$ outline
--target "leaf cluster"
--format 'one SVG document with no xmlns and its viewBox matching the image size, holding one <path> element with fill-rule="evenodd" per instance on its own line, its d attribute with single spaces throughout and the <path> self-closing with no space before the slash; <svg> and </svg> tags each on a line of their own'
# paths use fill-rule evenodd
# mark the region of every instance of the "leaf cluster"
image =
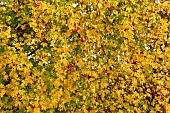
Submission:
<svg viewBox="0 0 170 113">
<path fill-rule="evenodd" d="M 170 6 L 169 2 L 164 0 L 159 4 L 149 0 L 110 0 L 108 1 L 98 0 L 19 0 L 10 0 L 0 4 L 0 91 L 0 111 L 5 112 L 28 112 L 32 113 L 49 112 L 51 113 L 56 112 L 89 112 L 93 113 L 108 112 L 119 112 L 123 113 L 130 112 L 165 112 L 170 111 L 170 20 Z"/>
</svg>

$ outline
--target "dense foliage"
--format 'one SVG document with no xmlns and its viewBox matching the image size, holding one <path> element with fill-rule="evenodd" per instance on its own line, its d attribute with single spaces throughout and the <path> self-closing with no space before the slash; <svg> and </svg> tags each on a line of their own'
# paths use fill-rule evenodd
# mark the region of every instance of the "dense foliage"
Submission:
<svg viewBox="0 0 170 113">
<path fill-rule="evenodd" d="M 170 5 L 168 1 L 163 1 L 159 4 L 146 0 L 110 0 L 106 1 L 100 0 L 45 0 L 40 1 L 30 0 L 10 0 L 0 4 L 0 111 L 5 112 L 31 112 L 29 113 L 50 112 L 89 112 L 93 113 L 98 112 L 121 112 L 163 112 L 170 111 L 170 20 Z"/>
</svg>

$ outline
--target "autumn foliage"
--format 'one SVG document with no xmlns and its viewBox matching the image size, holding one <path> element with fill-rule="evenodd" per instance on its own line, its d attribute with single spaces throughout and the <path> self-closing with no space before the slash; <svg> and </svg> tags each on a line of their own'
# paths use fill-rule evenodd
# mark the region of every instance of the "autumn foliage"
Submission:
<svg viewBox="0 0 170 113">
<path fill-rule="evenodd" d="M 0 4 L 0 110 L 2 113 L 14 112 L 25 113 L 23 112 L 38 113 L 42 112 L 47 113 L 59 112 L 96 113 L 123 113 L 136 112 L 166 113 L 170 112 L 170 3 L 164 0 L 160 3 L 147 0 L 110 0 L 106 1 L 100 0 L 9 0 Z"/>
</svg>

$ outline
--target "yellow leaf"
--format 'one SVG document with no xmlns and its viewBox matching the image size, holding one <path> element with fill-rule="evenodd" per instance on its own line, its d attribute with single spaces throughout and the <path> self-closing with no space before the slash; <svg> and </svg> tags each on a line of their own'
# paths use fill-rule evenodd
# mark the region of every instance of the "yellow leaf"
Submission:
<svg viewBox="0 0 170 113">
<path fill-rule="evenodd" d="M 40 108 L 34 108 L 34 109 L 33 113 L 40 113 Z"/>
<path fill-rule="evenodd" d="M 60 80 L 58 79 L 54 81 L 54 86 L 58 86 L 57 87 L 61 85 L 60 82 Z"/>
<path fill-rule="evenodd" d="M 132 78 L 132 80 L 133 86 L 137 86 L 137 85 L 138 82 L 136 78 Z"/>
<path fill-rule="evenodd" d="M 6 92 L 6 90 L 2 89 L 1 89 L 0 93 L 0 97 L 4 97 L 3 96 Z"/>
<path fill-rule="evenodd" d="M 112 5 L 112 6 L 116 7 L 119 3 L 118 1 L 112 0 L 114 1 L 110 1 Z"/>
<path fill-rule="evenodd" d="M 94 94 L 96 90 L 95 86 L 94 85 L 91 89 Z"/>
<path fill-rule="evenodd" d="M 101 88 L 105 88 L 109 85 L 107 81 L 104 79 L 102 79 L 101 82 Z"/>
<path fill-rule="evenodd" d="M 98 76 L 98 74 L 94 71 L 93 70 L 92 75 L 93 77 L 97 78 Z"/>
</svg>

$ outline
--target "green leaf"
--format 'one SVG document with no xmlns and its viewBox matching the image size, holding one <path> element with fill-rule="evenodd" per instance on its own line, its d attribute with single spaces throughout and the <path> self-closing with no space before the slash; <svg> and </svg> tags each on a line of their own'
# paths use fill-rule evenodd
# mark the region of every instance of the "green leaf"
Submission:
<svg viewBox="0 0 170 113">
<path fill-rule="evenodd" d="M 107 37 L 111 40 L 116 40 L 116 37 L 111 35 L 110 35 Z"/>
<path fill-rule="evenodd" d="M 110 15 L 110 11 L 108 10 L 106 10 L 105 15 L 108 16 Z"/>
<path fill-rule="evenodd" d="M 138 104 L 138 107 L 142 107 L 143 105 L 140 101 Z"/>
<path fill-rule="evenodd" d="M 140 49 L 143 50 L 145 50 L 145 47 L 142 45 L 140 45 Z"/>
<path fill-rule="evenodd" d="M 4 46 L 0 46 L 0 53 L 3 53 L 5 51 L 5 47 Z"/>
<path fill-rule="evenodd" d="M 23 48 L 24 51 L 28 51 L 29 53 L 30 49 L 30 46 L 28 45 L 24 45 Z"/>
<path fill-rule="evenodd" d="M 123 0 L 118 0 L 119 3 L 123 2 L 121 1 Z"/>
<path fill-rule="evenodd" d="M 57 47 L 61 44 L 61 40 L 57 40 L 55 44 Z"/>
<path fill-rule="evenodd" d="M 82 88 L 83 86 L 83 89 L 85 89 L 87 88 L 87 84 L 83 84 Z"/>
<path fill-rule="evenodd" d="M 19 37 L 19 41 L 21 42 L 25 40 L 24 39 L 23 37 Z"/>
<path fill-rule="evenodd" d="M 0 83 L 4 84 L 5 82 L 3 79 L 3 75 L 0 75 Z"/>
<path fill-rule="evenodd" d="M 10 69 L 9 65 L 6 65 L 5 70 L 5 71 L 9 76 L 10 71 L 11 73 L 11 67 Z"/>
<path fill-rule="evenodd" d="M 118 43 L 121 44 L 122 44 L 123 40 L 122 38 L 118 38 Z"/>
</svg>

